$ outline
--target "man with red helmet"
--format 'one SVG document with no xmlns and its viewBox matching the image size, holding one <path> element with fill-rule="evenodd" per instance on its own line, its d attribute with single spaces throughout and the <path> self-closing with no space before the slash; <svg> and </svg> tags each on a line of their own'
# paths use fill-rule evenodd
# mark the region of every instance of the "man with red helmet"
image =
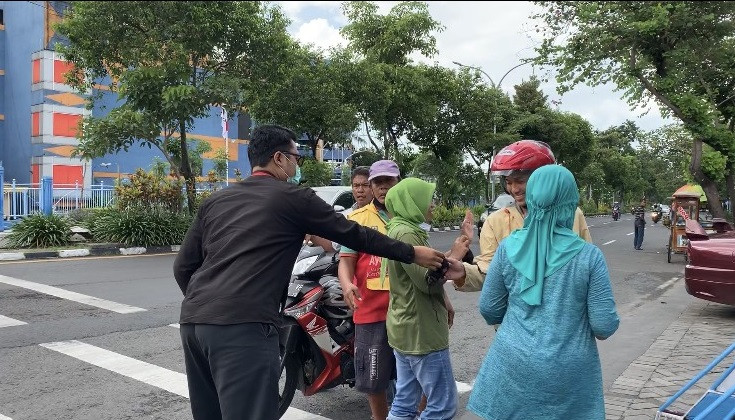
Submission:
<svg viewBox="0 0 735 420">
<path fill-rule="evenodd" d="M 507 193 L 511 195 L 515 201 L 514 205 L 497 211 L 490 215 L 484 223 L 480 233 L 480 255 L 475 258 L 474 263 L 463 263 L 465 276 L 452 279 L 457 290 L 464 291 L 477 291 L 481 290 L 490 263 L 500 242 L 514 230 L 522 228 L 527 211 L 525 196 L 526 183 L 534 170 L 542 166 L 556 163 L 555 157 L 547 144 L 541 141 L 529 140 L 520 140 L 502 149 L 495 157 L 491 166 L 492 175 L 501 176 L 501 181 Z M 591 237 L 582 210 L 577 207 L 573 230 L 587 242 L 591 242 Z"/>
</svg>

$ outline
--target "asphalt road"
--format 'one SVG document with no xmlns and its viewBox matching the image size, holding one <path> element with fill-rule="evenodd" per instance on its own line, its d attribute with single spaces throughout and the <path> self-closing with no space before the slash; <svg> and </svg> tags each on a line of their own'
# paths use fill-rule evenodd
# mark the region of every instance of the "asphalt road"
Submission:
<svg viewBox="0 0 735 420">
<path fill-rule="evenodd" d="M 179 333 L 176 327 L 181 294 L 171 275 L 172 255 L 115 257 L 0 263 L 0 420 L 95 419 L 190 419 Z M 665 248 L 669 233 L 663 226 L 648 224 L 642 252 L 633 250 L 631 215 L 617 222 L 605 217 L 588 219 L 594 241 L 604 252 L 610 269 L 612 285 L 622 322 L 617 334 L 600 345 L 606 388 L 638 356 L 644 352 L 653 341 L 692 300 L 682 288 L 683 257 L 676 255 L 672 264 L 666 262 Z M 493 330 L 483 322 L 476 309 L 478 293 L 461 293 L 448 288 L 457 314 L 450 338 L 454 374 L 463 391 L 469 390 L 493 336 Z M 307 398 L 297 393 L 292 406 L 295 410 L 283 418 L 291 419 L 370 419 L 366 399 L 352 389 L 341 387 Z M 431 244 L 439 249 L 448 249 L 458 232 L 431 233 Z M 461 392 L 459 418 L 475 418 L 463 412 L 469 393 Z"/>
</svg>

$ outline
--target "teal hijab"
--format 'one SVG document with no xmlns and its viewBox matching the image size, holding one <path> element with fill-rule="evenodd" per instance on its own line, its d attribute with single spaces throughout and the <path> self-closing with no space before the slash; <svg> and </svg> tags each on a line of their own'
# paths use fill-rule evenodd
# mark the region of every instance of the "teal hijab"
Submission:
<svg viewBox="0 0 735 420">
<path fill-rule="evenodd" d="M 523 276 L 520 296 L 529 305 L 536 306 L 541 304 L 544 279 L 560 269 L 581 251 L 586 243 L 572 229 L 579 198 L 579 193 L 575 179 L 570 171 L 559 165 L 546 165 L 534 171 L 528 181 L 526 189 L 526 201 L 529 213 L 525 219 L 523 228 L 515 231 L 505 239 L 505 247 L 510 262 Z"/>
</svg>

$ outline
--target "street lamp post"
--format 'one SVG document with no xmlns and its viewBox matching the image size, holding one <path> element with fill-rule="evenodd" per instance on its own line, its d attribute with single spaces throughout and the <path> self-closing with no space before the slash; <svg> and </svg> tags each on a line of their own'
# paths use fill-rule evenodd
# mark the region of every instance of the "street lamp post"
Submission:
<svg viewBox="0 0 735 420">
<path fill-rule="evenodd" d="M 509 73 L 517 68 L 522 66 L 531 62 L 530 60 L 525 60 L 520 63 L 510 68 L 501 78 L 496 85 L 494 81 L 485 71 L 480 68 L 475 66 L 465 65 L 456 61 L 452 61 L 455 65 L 476 70 L 483 74 L 490 82 L 494 90 L 495 89 L 500 89 L 502 82 Z M 491 203 L 495 202 L 495 181 L 491 175 L 491 166 L 495 156 L 495 146 L 493 146 L 492 154 L 488 169 L 488 178 L 490 181 L 492 190 Z M 496 120 L 497 110 L 497 95 L 494 95 L 494 102 L 493 125 L 493 137 L 495 137 L 497 130 Z"/>
</svg>

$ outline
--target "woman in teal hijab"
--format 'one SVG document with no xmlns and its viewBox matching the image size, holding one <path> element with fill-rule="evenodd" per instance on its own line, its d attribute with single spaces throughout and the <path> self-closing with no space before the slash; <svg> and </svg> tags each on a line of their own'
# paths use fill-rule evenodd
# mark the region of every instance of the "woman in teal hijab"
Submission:
<svg viewBox="0 0 735 420">
<path fill-rule="evenodd" d="M 501 243 L 489 268 L 478 305 L 482 315 L 489 325 L 501 324 L 478 374 L 467 408 L 483 418 L 497 420 L 530 418 L 596 420 L 605 419 L 601 369 L 596 339 L 605 339 L 615 332 L 619 324 L 605 259 L 599 248 L 580 239 L 572 230 L 575 210 L 579 200 L 577 184 L 571 172 L 559 165 L 548 165 L 535 170 L 527 184 L 526 197 L 529 213 L 522 228 L 514 232 Z"/>
</svg>

